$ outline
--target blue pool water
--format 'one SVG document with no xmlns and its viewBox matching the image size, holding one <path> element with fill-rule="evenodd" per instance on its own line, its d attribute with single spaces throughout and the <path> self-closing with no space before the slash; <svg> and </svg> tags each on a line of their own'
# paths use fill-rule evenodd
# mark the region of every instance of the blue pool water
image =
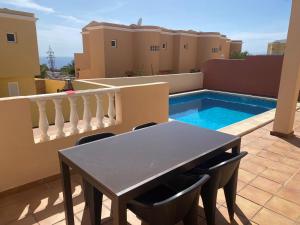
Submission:
<svg viewBox="0 0 300 225">
<path fill-rule="evenodd" d="M 187 123 L 201 127 L 204 127 L 209 129 L 216 130 L 267 111 L 276 107 L 276 101 L 274 100 L 258 98 L 246 96 L 227 93 L 222 93 L 210 91 L 204 91 L 198 93 L 175 97 L 170 97 L 169 102 L 169 114 L 170 118 Z"/>
</svg>

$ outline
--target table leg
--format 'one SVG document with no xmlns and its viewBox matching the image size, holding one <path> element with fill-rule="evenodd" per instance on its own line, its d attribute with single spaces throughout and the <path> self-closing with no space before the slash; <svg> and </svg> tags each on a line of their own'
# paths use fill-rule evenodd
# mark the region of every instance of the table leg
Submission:
<svg viewBox="0 0 300 225">
<path fill-rule="evenodd" d="M 121 202 L 118 200 L 112 200 L 112 211 L 113 221 L 113 225 L 127 225 L 127 208 L 126 203 L 122 202 Z"/>
<path fill-rule="evenodd" d="M 102 206 L 103 194 L 87 182 L 85 180 L 85 193 L 87 196 L 85 197 L 87 206 L 88 206 L 90 216 L 90 220 L 92 225 L 100 225 L 101 223 L 101 216 Z"/>
<path fill-rule="evenodd" d="M 238 144 L 238 145 L 232 148 L 232 152 L 234 155 L 238 155 L 240 153 L 240 149 L 241 143 Z"/>
<path fill-rule="evenodd" d="M 72 199 L 71 180 L 69 166 L 62 161 L 61 159 L 60 161 L 61 170 L 62 178 L 62 182 L 64 201 L 65 212 L 66 224 L 69 225 L 74 225 L 74 219 L 73 204 Z"/>
</svg>

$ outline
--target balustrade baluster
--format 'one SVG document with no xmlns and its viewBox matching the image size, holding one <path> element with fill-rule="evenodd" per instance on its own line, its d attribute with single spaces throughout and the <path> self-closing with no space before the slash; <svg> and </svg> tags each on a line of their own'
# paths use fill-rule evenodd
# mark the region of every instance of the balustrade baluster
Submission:
<svg viewBox="0 0 300 225">
<path fill-rule="evenodd" d="M 109 94 L 108 92 L 109 100 L 108 112 L 109 120 L 109 125 L 114 125 L 115 121 L 114 116 L 115 118 L 115 104 L 114 97 L 115 93 L 114 92 L 110 92 Z"/>
<path fill-rule="evenodd" d="M 46 112 L 46 100 L 37 100 L 36 102 L 38 106 L 39 114 L 39 122 L 40 138 L 40 142 L 44 142 L 49 140 L 50 138 L 47 132 L 48 132 L 49 125 Z"/>
<path fill-rule="evenodd" d="M 70 117 L 71 129 L 70 133 L 71 135 L 76 134 L 80 131 L 78 129 L 78 125 L 79 117 L 77 111 L 77 97 L 75 96 L 71 96 L 67 99 L 69 99 L 70 107 Z"/>
<path fill-rule="evenodd" d="M 84 132 L 88 131 L 92 129 L 91 122 L 92 114 L 91 116 L 90 105 L 89 97 L 91 97 L 87 95 L 83 95 L 82 98 L 83 98 L 84 106 L 83 121 L 84 125 L 83 126 L 83 130 Z"/>
<path fill-rule="evenodd" d="M 96 118 L 97 120 L 97 128 L 101 128 L 104 127 L 103 120 L 104 114 L 103 109 L 103 105 L 102 94 L 95 94 L 97 102 Z"/>
<path fill-rule="evenodd" d="M 64 137 L 65 135 L 64 130 L 63 132 L 64 124 L 64 119 L 62 109 L 62 104 L 61 106 L 62 100 L 63 99 L 59 98 L 52 99 L 54 100 L 53 101 L 55 106 L 55 122 L 56 134 L 56 138 Z"/>
</svg>

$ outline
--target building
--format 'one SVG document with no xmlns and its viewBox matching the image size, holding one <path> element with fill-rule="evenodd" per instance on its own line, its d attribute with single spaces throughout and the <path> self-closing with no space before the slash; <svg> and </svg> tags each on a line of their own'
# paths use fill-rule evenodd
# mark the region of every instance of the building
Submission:
<svg viewBox="0 0 300 225">
<path fill-rule="evenodd" d="M 0 83 L 0 97 L 35 94 L 35 85 L 34 76 L 40 74 L 38 48 L 37 44 L 36 25 L 35 26 L 36 20 L 34 14 L 6 9 L 0 9 Z"/>
<path fill-rule="evenodd" d="M 242 41 L 232 41 L 225 36 L 215 32 L 202 32 L 178 30 L 171 30 L 155 26 L 122 25 L 116 24 L 92 22 L 82 29 L 83 46 L 83 53 L 75 53 L 75 66 L 77 74 L 82 79 L 108 77 L 115 77 L 135 75 L 163 74 L 168 73 L 179 73 L 195 71 L 199 71 L 203 63 L 209 59 L 216 58 L 229 58 L 230 54 L 235 51 L 241 52 Z"/>
<path fill-rule="evenodd" d="M 286 44 L 286 39 L 282 39 L 284 40 L 279 40 L 272 42 L 268 44 L 267 54 L 270 55 L 283 55 L 285 50 Z"/>
</svg>

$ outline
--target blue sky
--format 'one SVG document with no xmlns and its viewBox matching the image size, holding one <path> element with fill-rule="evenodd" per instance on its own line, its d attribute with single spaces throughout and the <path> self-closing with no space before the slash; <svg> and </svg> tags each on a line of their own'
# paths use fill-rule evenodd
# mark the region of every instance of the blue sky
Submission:
<svg viewBox="0 0 300 225">
<path fill-rule="evenodd" d="M 291 5 L 291 0 L 182 0 L 165 0 L 161 1 L 157 0 L 146 1 L 130 0 L 111 0 L 107 1 L 99 0 L 0 0 L 0 8 L 4 7 L 12 9 L 27 11 L 35 13 L 38 19 L 37 26 L 39 54 L 44 57 L 50 44 L 54 50 L 56 56 L 73 56 L 73 52 L 82 52 L 81 28 L 92 20 L 112 22 L 126 24 L 136 23 L 139 18 L 142 17 L 144 25 L 156 25 L 174 29 L 191 29 L 199 31 L 217 31 L 222 33 L 233 39 L 240 39 L 244 41 L 243 50 L 249 51 L 252 54 L 262 54 L 266 53 L 267 43 L 274 40 L 286 38 Z"/>
</svg>

